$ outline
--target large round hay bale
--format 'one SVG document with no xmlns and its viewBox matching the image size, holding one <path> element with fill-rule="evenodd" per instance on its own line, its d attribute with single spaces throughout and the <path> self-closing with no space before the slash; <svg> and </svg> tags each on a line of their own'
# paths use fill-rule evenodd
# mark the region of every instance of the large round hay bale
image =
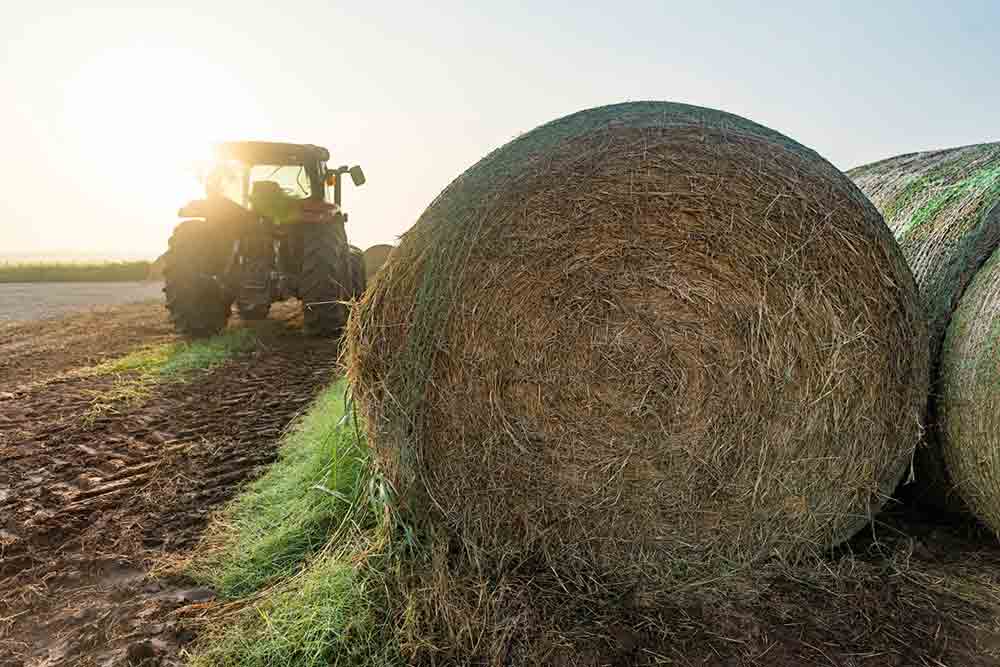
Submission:
<svg viewBox="0 0 1000 667">
<path fill-rule="evenodd" d="M 646 101 L 592 109 L 543 125 L 495 151 L 458 177 L 424 212 L 355 311 L 348 330 L 349 374 L 382 470 L 414 517 L 428 516 L 469 549 L 500 562 L 538 556 L 558 571 L 576 573 L 582 565 L 658 578 L 715 558 L 745 562 L 774 554 L 789 555 L 837 544 L 869 520 L 905 470 L 918 437 L 927 384 L 926 327 L 910 273 L 880 215 L 850 181 L 816 153 L 765 127 L 723 112 L 677 104 Z"/>
<path fill-rule="evenodd" d="M 394 246 L 386 244 L 377 244 L 367 248 L 364 252 L 364 261 L 367 278 L 369 282 L 373 279 L 376 273 L 387 260 L 394 247 Z"/>
<path fill-rule="evenodd" d="M 1000 242 L 1000 142 L 929 152 L 902 155 L 852 170 L 849 174 L 883 214 L 912 270 L 930 323 L 929 347 L 932 389 L 928 409 L 928 428 L 925 446 L 920 447 L 916 456 L 915 479 L 919 499 L 942 510 L 961 511 L 965 509 L 960 495 L 956 495 L 942 452 L 941 431 L 937 423 L 938 402 L 942 391 L 939 367 L 942 346 L 951 317 L 973 277 Z"/>
<path fill-rule="evenodd" d="M 941 394 L 938 400 L 939 446 L 955 489 L 971 510 L 996 533 L 1000 535 L 1000 252 L 994 252 L 985 265 L 976 273 L 952 317 L 942 348 L 940 363 L 940 382 Z"/>
</svg>

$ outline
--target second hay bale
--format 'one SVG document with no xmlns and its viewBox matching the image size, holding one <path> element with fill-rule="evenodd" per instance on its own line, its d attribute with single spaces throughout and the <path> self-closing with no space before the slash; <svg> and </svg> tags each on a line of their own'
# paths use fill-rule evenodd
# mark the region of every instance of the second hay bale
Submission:
<svg viewBox="0 0 1000 667">
<path fill-rule="evenodd" d="M 386 244 L 378 244 L 368 247 L 364 252 L 364 263 L 367 280 L 370 282 L 381 267 L 388 259 L 394 247 L 394 246 Z"/>
<path fill-rule="evenodd" d="M 921 299 L 930 321 L 929 352 L 931 363 L 931 382 L 926 443 L 918 449 L 915 464 L 916 495 L 922 501 L 937 508 L 957 512 L 968 510 L 951 477 L 945 450 L 966 447 L 961 440 L 950 441 L 938 418 L 939 405 L 945 393 L 941 366 L 945 338 L 954 313 L 974 277 L 1000 243 L 1000 142 L 901 155 L 854 169 L 848 173 L 882 212 L 914 274 Z"/>
<path fill-rule="evenodd" d="M 415 514 L 428 511 L 453 537 L 494 560 L 540 556 L 556 569 L 590 566 L 643 576 L 669 576 L 680 563 L 722 559 L 743 562 L 827 547 L 848 537 L 868 520 L 899 479 L 917 440 L 927 381 L 926 332 L 911 276 L 879 215 L 852 183 L 818 155 L 772 130 L 721 111 L 650 101 L 591 109 L 544 125 L 490 154 L 451 183 L 404 236 L 385 272 L 357 307 L 349 327 L 350 376 L 382 469 Z"/>
<path fill-rule="evenodd" d="M 1000 252 L 995 252 L 977 273 L 962 297 L 949 325 L 942 347 L 940 363 L 940 395 L 936 402 L 941 453 L 951 481 L 970 510 L 1000 536 Z"/>
</svg>

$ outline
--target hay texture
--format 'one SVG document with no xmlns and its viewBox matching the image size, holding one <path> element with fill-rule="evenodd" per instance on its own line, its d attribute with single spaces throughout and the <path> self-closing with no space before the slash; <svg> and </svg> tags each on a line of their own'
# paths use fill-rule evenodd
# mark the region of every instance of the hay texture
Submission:
<svg viewBox="0 0 1000 667">
<path fill-rule="evenodd" d="M 975 275 L 960 302 L 950 322 L 942 348 L 940 363 L 940 392 L 937 411 L 941 454 L 955 489 L 975 515 L 996 533 L 1000 535 L 1000 252 L 994 252 L 990 259 Z"/>
<path fill-rule="evenodd" d="M 716 559 L 746 562 L 772 555 L 791 555 L 836 544 L 865 524 L 901 476 L 918 438 L 927 384 L 926 331 L 911 275 L 879 214 L 851 182 L 816 153 L 769 129 L 720 111 L 660 101 L 598 107 L 543 125 L 493 152 L 456 179 L 425 211 L 354 312 L 348 331 L 349 374 L 382 469 L 412 517 L 429 517 L 473 553 L 499 563 L 534 557 L 558 572 L 586 567 L 656 577 Z"/>
<path fill-rule="evenodd" d="M 930 152 L 902 155 L 852 170 L 849 174 L 883 214 L 912 269 L 930 324 L 929 348 L 932 388 L 928 409 L 928 430 L 925 446 L 920 447 L 916 457 L 915 476 L 919 499 L 942 509 L 962 512 L 961 494 L 956 496 L 942 450 L 948 444 L 942 443 L 937 414 L 942 391 L 939 363 L 948 326 L 963 294 L 977 272 L 1000 242 L 1000 144 L 994 143 Z"/>
</svg>

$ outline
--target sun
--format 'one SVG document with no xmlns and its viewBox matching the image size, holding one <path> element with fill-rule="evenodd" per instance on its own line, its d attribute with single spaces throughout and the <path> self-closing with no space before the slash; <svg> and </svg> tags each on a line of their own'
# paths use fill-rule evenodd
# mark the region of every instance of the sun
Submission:
<svg viewBox="0 0 1000 667">
<path fill-rule="evenodd" d="M 172 215 L 183 202 L 200 194 L 196 167 L 210 155 L 212 144 L 229 137 L 238 123 L 240 107 L 247 104 L 246 93 L 232 73 L 205 56 L 182 48 L 131 46 L 108 49 L 82 64 L 66 85 L 64 110 L 69 131 L 67 160 L 79 160 L 77 172 L 86 181 L 86 188 L 115 197 L 122 205 L 138 209 L 148 216 L 155 216 L 159 224 L 174 224 Z"/>
</svg>

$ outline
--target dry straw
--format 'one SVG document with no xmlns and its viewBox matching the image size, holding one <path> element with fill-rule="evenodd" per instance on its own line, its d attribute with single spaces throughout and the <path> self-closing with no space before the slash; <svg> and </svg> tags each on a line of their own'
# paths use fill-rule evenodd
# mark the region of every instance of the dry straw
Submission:
<svg viewBox="0 0 1000 667">
<path fill-rule="evenodd" d="M 937 401 L 942 455 L 955 487 L 970 509 L 996 533 L 1000 535 L 1000 337 L 1000 253 L 995 252 L 976 274 L 961 300 L 948 328 L 940 362 L 940 380 L 941 394 Z"/>
<path fill-rule="evenodd" d="M 918 450 L 916 472 L 918 494 L 921 499 L 940 508 L 958 511 L 964 509 L 960 492 L 957 496 L 943 450 L 964 447 L 963 442 L 947 440 L 938 415 L 944 390 L 941 374 L 942 349 L 952 316 L 974 276 L 1000 242 L 1000 142 L 931 152 L 902 155 L 852 170 L 849 174 L 885 216 L 885 220 L 894 233 L 913 272 L 930 322 L 930 349 L 932 384 L 926 445 Z M 968 354 L 988 354 L 989 348 L 975 347 Z M 972 304 L 965 311 L 980 307 Z"/>
<path fill-rule="evenodd" d="M 555 572 L 603 572 L 634 579 L 672 577 L 702 562 L 750 562 L 775 555 L 792 557 L 841 542 L 866 523 L 904 473 L 918 437 L 927 388 L 926 328 L 910 272 L 877 211 L 851 182 L 816 153 L 767 128 L 723 112 L 672 103 L 640 102 L 590 109 L 539 127 L 492 153 L 461 175 L 433 202 L 402 241 L 355 311 L 348 329 L 350 377 L 381 467 L 414 521 L 427 517 L 476 560 L 517 565 L 528 558 Z"/>
</svg>

